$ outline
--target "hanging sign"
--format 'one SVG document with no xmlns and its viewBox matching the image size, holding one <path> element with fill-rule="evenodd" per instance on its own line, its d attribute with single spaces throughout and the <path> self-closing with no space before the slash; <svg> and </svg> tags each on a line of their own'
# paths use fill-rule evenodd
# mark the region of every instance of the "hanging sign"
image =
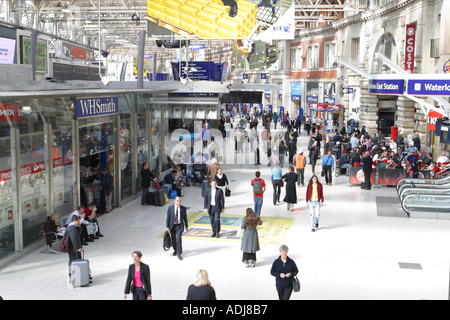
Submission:
<svg viewBox="0 0 450 320">
<path fill-rule="evenodd" d="M 406 37 L 405 58 L 405 70 L 411 73 L 415 72 L 414 71 L 414 65 L 415 49 L 415 45 L 416 31 L 417 25 L 411 24 L 406 26 Z"/>
</svg>

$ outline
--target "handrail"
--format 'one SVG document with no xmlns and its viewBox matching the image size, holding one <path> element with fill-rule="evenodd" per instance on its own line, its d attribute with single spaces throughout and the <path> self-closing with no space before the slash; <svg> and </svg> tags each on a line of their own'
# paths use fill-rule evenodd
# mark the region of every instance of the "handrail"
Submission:
<svg viewBox="0 0 450 320">
<path fill-rule="evenodd" d="M 413 185 L 414 184 L 436 184 L 440 185 L 443 184 L 450 183 L 450 175 L 448 175 L 443 178 L 437 179 L 430 179 L 412 178 L 408 177 L 400 179 L 397 183 L 396 186 L 397 193 L 399 196 L 399 190 L 402 185 L 406 183 Z M 441 173 L 450 172 L 450 168 L 447 168 Z"/>
<path fill-rule="evenodd" d="M 402 196 L 406 191 L 410 190 L 414 191 L 415 189 L 416 191 L 420 189 L 425 190 L 438 190 L 449 189 L 450 191 L 450 183 L 446 183 L 446 184 L 437 185 L 429 184 L 405 184 L 400 187 L 397 193 L 399 198 L 402 199 Z"/>
<path fill-rule="evenodd" d="M 414 205 L 408 205 L 407 202 L 409 198 L 422 196 L 431 197 L 435 200 L 438 198 L 445 199 L 450 199 L 450 195 L 449 194 L 443 195 L 427 195 L 415 194 L 412 194 L 408 195 L 401 201 L 402 209 L 406 212 L 408 216 L 410 216 L 411 211 L 418 211 L 416 210 L 410 210 L 414 208 Z M 440 205 L 439 207 L 438 203 L 434 202 L 432 206 L 427 205 L 424 211 L 429 212 L 450 212 L 450 203 L 449 201 L 449 205 Z M 416 204 L 416 208 L 418 208 L 417 206 Z"/>
<path fill-rule="evenodd" d="M 450 187 L 444 188 L 434 188 L 430 187 L 426 188 L 419 187 L 417 188 L 404 189 L 400 195 L 400 201 L 402 201 L 408 195 L 404 193 L 413 192 L 410 194 L 414 194 L 419 196 L 424 195 L 433 195 L 431 196 L 438 195 L 450 195 Z"/>
</svg>

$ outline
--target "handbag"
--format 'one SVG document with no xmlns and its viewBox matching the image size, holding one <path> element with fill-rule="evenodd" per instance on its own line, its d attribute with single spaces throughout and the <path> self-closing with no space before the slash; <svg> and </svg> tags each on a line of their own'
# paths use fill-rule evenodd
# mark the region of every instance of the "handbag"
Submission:
<svg viewBox="0 0 450 320">
<path fill-rule="evenodd" d="M 325 175 L 325 171 L 323 168 L 321 172 L 321 177 L 324 177 Z"/>
<path fill-rule="evenodd" d="M 231 195 L 231 190 L 227 189 L 225 191 L 225 195 L 226 197 L 230 197 Z"/>
<path fill-rule="evenodd" d="M 300 292 L 301 286 L 299 279 L 298 280 L 297 276 L 295 276 L 293 282 L 293 288 L 294 292 Z"/>
</svg>

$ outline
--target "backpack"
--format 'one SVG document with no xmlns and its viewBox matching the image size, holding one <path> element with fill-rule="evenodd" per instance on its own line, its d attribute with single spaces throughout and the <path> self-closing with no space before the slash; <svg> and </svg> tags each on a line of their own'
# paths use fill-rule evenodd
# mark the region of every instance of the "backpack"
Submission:
<svg viewBox="0 0 450 320">
<path fill-rule="evenodd" d="M 60 251 L 65 253 L 69 253 L 72 252 L 73 247 L 67 232 L 63 235 L 63 236 L 60 243 Z"/>
<path fill-rule="evenodd" d="M 253 186 L 253 193 L 256 194 L 261 194 L 262 192 L 262 185 L 260 179 L 256 180 L 256 178 Z"/>
</svg>

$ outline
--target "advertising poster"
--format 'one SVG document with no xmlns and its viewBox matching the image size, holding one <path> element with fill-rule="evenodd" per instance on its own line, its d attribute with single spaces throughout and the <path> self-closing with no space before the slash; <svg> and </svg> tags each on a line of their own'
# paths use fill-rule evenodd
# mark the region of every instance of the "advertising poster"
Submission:
<svg viewBox="0 0 450 320">
<path fill-rule="evenodd" d="M 36 57 L 36 72 L 45 73 L 47 72 L 47 42 L 44 40 L 37 40 Z M 30 56 L 31 48 L 31 38 L 26 37 L 22 36 L 21 39 L 21 64 L 31 64 L 31 54 Z"/>
<path fill-rule="evenodd" d="M 16 45 L 16 40 L 7 38 L 4 38 L 0 37 L 0 64 L 13 64 L 14 62 L 15 51 Z"/>
<path fill-rule="evenodd" d="M 219 39 L 252 40 L 258 37 L 266 39 L 294 39 L 294 17 L 295 13 L 293 0 L 206 0 L 202 1 L 196 0 L 147 0 L 147 9 L 148 31 L 149 36 L 159 39 L 179 37 L 178 38 L 215 40 Z"/>
</svg>

